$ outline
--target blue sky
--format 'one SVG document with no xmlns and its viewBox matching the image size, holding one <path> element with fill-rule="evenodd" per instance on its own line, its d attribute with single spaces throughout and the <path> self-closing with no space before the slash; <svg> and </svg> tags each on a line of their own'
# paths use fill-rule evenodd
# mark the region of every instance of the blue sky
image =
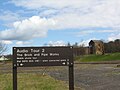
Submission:
<svg viewBox="0 0 120 90">
<path fill-rule="evenodd" d="M 120 0 L 0 0 L 0 41 L 8 45 L 9 49 L 7 53 L 10 53 L 13 46 L 30 46 L 57 45 L 65 45 L 69 42 L 73 45 L 76 41 L 79 45 L 81 44 L 85 44 L 86 46 L 91 39 L 95 39 L 109 41 L 117 39 L 120 39 Z"/>
</svg>

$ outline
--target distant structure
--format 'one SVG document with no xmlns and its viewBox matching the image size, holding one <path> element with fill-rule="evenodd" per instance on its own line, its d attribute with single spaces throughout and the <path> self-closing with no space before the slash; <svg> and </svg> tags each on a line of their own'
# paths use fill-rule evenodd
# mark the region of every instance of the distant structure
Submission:
<svg viewBox="0 0 120 90">
<path fill-rule="evenodd" d="M 73 54 L 74 56 L 87 55 L 89 54 L 89 47 L 73 47 Z"/>
<path fill-rule="evenodd" d="M 4 61 L 8 60 L 5 56 L 1 56 L 0 59 L 0 61 Z"/>
<path fill-rule="evenodd" d="M 92 54 L 103 55 L 104 53 L 104 43 L 100 40 L 91 40 L 89 43 L 89 53 Z"/>
</svg>

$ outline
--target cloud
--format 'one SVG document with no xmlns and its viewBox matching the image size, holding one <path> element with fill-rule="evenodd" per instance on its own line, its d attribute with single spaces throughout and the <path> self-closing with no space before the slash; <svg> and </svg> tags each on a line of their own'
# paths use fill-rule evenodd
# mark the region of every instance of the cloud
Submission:
<svg viewBox="0 0 120 90">
<path fill-rule="evenodd" d="M 112 34 L 108 37 L 108 41 L 113 41 L 117 39 L 120 39 L 120 33 L 116 34 Z"/>
<path fill-rule="evenodd" d="M 17 40 L 16 45 L 31 45 L 32 43 L 32 41 L 18 41 Z"/>
<path fill-rule="evenodd" d="M 0 32 L 1 33 L 3 34 L 0 38 L 4 39 L 19 40 L 27 40 L 38 37 L 44 37 L 47 35 L 47 31 L 51 29 L 54 30 L 63 30 L 67 29 L 68 30 L 72 28 L 73 29 L 80 29 L 84 27 L 88 28 L 95 27 L 101 27 L 105 28 L 107 27 L 112 29 L 110 30 L 106 29 L 102 30 L 95 29 L 94 32 L 91 30 L 87 30 L 79 32 L 85 35 L 93 33 L 119 33 L 120 21 L 120 9 L 119 11 L 120 5 L 120 0 L 59 0 L 61 1 L 55 0 L 13 0 L 9 3 L 15 4 L 18 7 L 24 7 L 26 11 L 28 10 L 32 11 L 37 11 L 39 16 L 40 16 L 39 19 L 36 19 L 31 21 L 30 18 L 22 21 L 15 22 L 13 30 L 8 30 Z M 41 25 L 41 22 L 39 25 L 36 23 L 31 23 L 36 21 L 47 22 L 47 24 Z M 47 17 L 47 19 L 41 18 L 40 17 Z M 52 27 L 53 25 L 54 27 L 54 28 Z M 7 34 L 8 32 L 9 34 L 9 35 Z M 17 34 L 12 34 L 15 33 Z M 4 37 L 7 36 L 9 37 Z"/>
<path fill-rule="evenodd" d="M 95 33 L 95 30 L 83 30 L 85 31 L 81 31 L 74 34 L 78 37 L 82 37 L 85 36 L 89 34 Z"/>
<path fill-rule="evenodd" d="M 38 16 L 33 16 L 28 19 L 22 20 L 23 21 L 18 21 L 13 23 L 13 29 L 6 30 L 0 31 L 0 39 L 7 40 L 29 40 L 34 38 L 45 37 L 46 37 L 48 29 L 52 28 L 55 24 L 55 21 L 52 19 L 41 18 Z"/>
<path fill-rule="evenodd" d="M 13 3 L 17 6 L 21 6 L 26 8 L 29 9 L 33 9 L 46 8 L 44 7 L 49 8 L 53 8 L 60 9 L 66 7 L 71 7 L 75 8 L 82 7 L 86 5 L 87 6 L 89 6 L 89 3 L 91 6 L 91 4 L 95 5 L 93 4 L 98 2 L 95 2 L 98 0 L 83 0 L 85 1 L 81 0 L 59 0 L 61 1 L 55 0 L 12 0 L 12 4 Z"/>
<path fill-rule="evenodd" d="M 0 20 L 9 22 L 19 20 L 19 16 L 20 17 L 18 14 L 11 11 L 6 10 L 8 11 L 0 10 L 1 14 L 0 16 Z"/>
<path fill-rule="evenodd" d="M 1 10 L 0 8 L 0 14 L 1 12 L 0 17 L 0 21 L 2 21 L 1 25 L 11 28 L 10 27 L 14 26 L 12 24 L 12 23 L 19 20 L 20 18 L 19 14 L 13 12 L 8 10 Z"/>
<path fill-rule="evenodd" d="M 120 0 L 59 0 L 61 1 L 53 0 L 19 0 L 12 0 L 12 4 L 13 3 L 17 6 L 21 6 L 26 8 L 29 9 L 36 10 L 40 11 L 40 14 L 44 16 L 51 16 L 51 18 L 53 18 L 58 21 L 57 25 L 56 26 L 57 29 L 72 28 L 89 27 L 116 27 L 120 26 L 120 10 L 119 12 L 120 4 Z"/>
<path fill-rule="evenodd" d="M 0 42 L 2 42 L 4 44 L 13 44 L 13 42 L 8 40 L 1 40 Z"/>
<path fill-rule="evenodd" d="M 89 42 L 92 40 L 98 40 L 95 38 L 91 38 L 87 40 L 83 40 L 77 44 L 80 46 L 89 46 Z"/>
<path fill-rule="evenodd" d="M 50 46 L 66 46 L 65 42 L 61 40 L 59 41 L 50 41 L 45 45 Z"/>
</svg>

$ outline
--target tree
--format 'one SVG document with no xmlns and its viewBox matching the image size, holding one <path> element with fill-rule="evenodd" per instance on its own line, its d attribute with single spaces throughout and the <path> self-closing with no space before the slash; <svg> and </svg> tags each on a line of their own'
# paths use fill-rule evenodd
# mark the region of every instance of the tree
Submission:
<svg viewBox="0 0 120 90">
<path fill-rule="evenodd" d="M 73 47 L 78 47 L 78 43 L 76 41 L 74 45 L 73 43 Z"/>
<path fill-rule="evenodd" d="M 67 46 L 71 46 L 70 41 L 69 43 L 68 41 Z"/>
<path fill-rule="evenodd" d="M 117 39 L 113 41 L 109 41 L 108 43 L 104 43 L 105 49 L 106 54 L 107 53 L 111 53 L 120 52 L 120 39 Z"/>
<path fill-rule="evenodd" d="M 0 55 L 2 55 L 7 49 L 7 47 L 5 43 L 4 45 L 1 41 L 0 43 Z"/>
<path fill-rule="evenodd" d="M 116 52 L 120 52 L 120 39 L 116 39 L 114 42 L 114 44 L 115 42 Z"/>
</svg>

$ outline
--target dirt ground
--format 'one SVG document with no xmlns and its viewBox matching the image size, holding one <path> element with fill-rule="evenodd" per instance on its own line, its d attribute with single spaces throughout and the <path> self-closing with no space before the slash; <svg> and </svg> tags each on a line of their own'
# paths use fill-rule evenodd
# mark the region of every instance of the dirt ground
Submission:
<svg viewBox="0 0 120 90">
<path fill-rule="evenodd" d="M 102 64 L 99 65 L 83 65 L 84 68 L 80 69 L 78 64 L 77 66 L 76 64 L 75 71 L 75 82 L 76 86 L 79 86 L 85 88 L 85 90 L 120 90 L 120 68 L 115 67 L 118 65 L 108 64 L 109 65 L 105 64 L 100 65 Z"/>
<path fill-rule="evenodd" d="M 74 67 L 74 79 L 75 87 L 76 89 L 74 90 L 120 90 L 120 67 L 117 67 L 117 64 L 75 64 Z M 69 79 L 68 76 L 69 76 L 68 73 L 68 67 L 31 67 L 29 68 L 19 68 L 18 71 L 20 73 L 26 72 L 29 73 L 37 73 L 48 74 L 56 79 L 65 81 L 67 84 Z M 12 71 L 12 64 L 1 64 L 0 62 L 0 73 L 11 73 Z"/>
</svg>

